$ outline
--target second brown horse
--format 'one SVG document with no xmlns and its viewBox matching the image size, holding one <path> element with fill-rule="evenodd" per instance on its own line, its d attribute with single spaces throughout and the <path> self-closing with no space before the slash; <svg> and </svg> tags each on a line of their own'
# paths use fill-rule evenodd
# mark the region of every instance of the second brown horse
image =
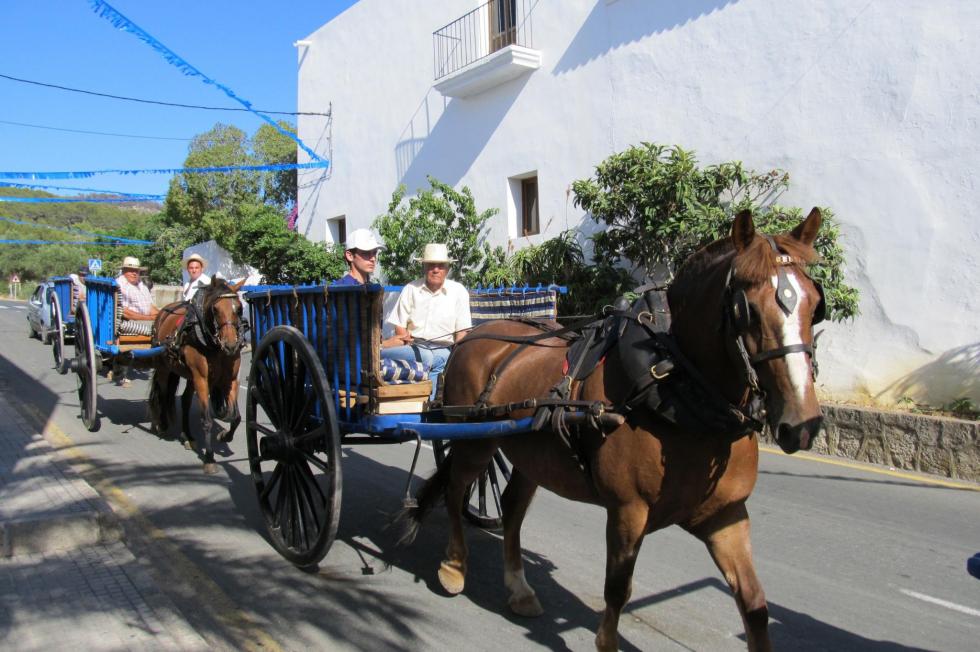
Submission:
<svg viewBox="0 0 980 652">
<path fill-rule="evenodd" d="M 194 302 L 177 302 L 163 308 L 154 323 L 154 346 L 168 345 L 168 353 L 155 358 L 149 405 L 152 428 L 159 436 L 167 433 L 174 413 L 175 396 L 180 377 L 187 380 L 182 397 L 182 426 L 180 438 L 186 448 L 193 450 L 189 419 L 192 396 L 196 396 L 200 413 L 204 441 L 202 455 L 205 473 L 212 474 L 218 472 L 214 457 L 213 418 L 229 421 L 229 427 L 217 433 L 217 441 L 230 441 L 241 419 L 237 405 L 239 367 L 244 338 L 241 302 L 237 293 L 245 281 L 230 286 L 224 279 L 217 278 L 199 290 Z"/>
</svg>

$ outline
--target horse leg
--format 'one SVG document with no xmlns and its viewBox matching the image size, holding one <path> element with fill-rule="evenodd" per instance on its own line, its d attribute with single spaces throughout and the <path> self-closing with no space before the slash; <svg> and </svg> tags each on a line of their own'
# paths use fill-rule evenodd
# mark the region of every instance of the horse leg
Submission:
<svg viewBox="0 0 980 652">
<path fill-rule="evenodd" d="M 632 589 L 632 578 L 636 561 L 646 529 L 648 516 L 648 504 L 638 501 L 633 503 L 611 507 L 607 509 L 606 537 L 607 541 L 607 558 L 604 597 L 606 605 L 595 640 L 596 648 L 602 652 L 618 650 L 618 622 L 622 611 L 630 597 Z"/>
<path fill-rule="evenodd" d="M 515 467 L 501 498 L 504 534 L 503 541 L 504 563 L 504 583 L 510 594 L 508 601 L 510 609 L 516 614 L 528 617 L 535 617 L 543 614 L 543 609 L 534 591 L 527 582 L 525 577 L 521 549 L 520 536 L 522 524 L 536 490 L 537 486 Z"/>
<path fill-rule="evenodd" d="M 213 421 L 211 413 L 208 380 L 207 374 L 201 375 L 194 373 L 193 378 L 193 386 L 198 399 L 204 442 L 203 458 L 205 474 L 216 474 L 218 470 L 214 459 L 213 446 L 214 437 L 213 430 Z"/>
<path fill-rule="evenodd" d="M 480 474 L 487 466 L 497 448 L 497 443 L 493 440 L 457 440 L 453 445 L 449 480 L 445 497 L 450 527 L 450 538 L 446 548 L 445 557 L 440 566 L 438 577 L 444 589 L 453 596 L 463 591 L 465 583 L 466 563 L 468 552 L 464 536 L 462 518 L 463 506 L 466 489 Z"/>
<path fill-rule="evenodd" d="M 180 438 L 182 443 L 187 450 L 194 450 L 193 439 L 190 429 L 189 417 L 194 391 L 193 380 L 187 380 L 184 390 L 181 397 L 182 415 L 182 424 Z"/>
<path fill-rule="evenodd" d="M 691 532 L 705 543 L 713 559 L 733 592 L 745 629 L 748 651 L 765 651 L 772 650 L 768 630 L 768 609 L 763 589 L 756 574 L 752 558 L 749 517 L 744 503 L 740 502 L 727 507 Z"/>
<path fill-rule="evenodd" d="M 151 423 L 151 431 L 158 436 L 163 436 L 167 431 L 169 427 L 168 417 L 165 413 L 166 398 L 164 394 L 166 389 L 166 383 L 161 377 L 165 373 L 160 367 L 156 367 L 153 372 L 151 382 L 151 388 L 148 400 L 148 411 Z"/>
<path fill-rule="evenodd" d="M 236 378 L 230 385 L 228 393 L 225 399 L 227 418 L 229 424 L 227 428 L 220 431 L 217 436 L 218 441 L 225 442 L 232 442 L 235 431 L 240 423 L 241 418 L 237 403 L 238 387 L 238 382 Z"/>
</svg>

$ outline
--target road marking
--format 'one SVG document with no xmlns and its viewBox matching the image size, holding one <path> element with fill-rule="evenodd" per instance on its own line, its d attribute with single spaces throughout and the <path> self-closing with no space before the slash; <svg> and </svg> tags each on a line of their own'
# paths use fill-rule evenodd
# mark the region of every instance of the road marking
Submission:
<svg viewBox="0 0 980 652">
<path fill-rule="evenodd" d="M 905 589 L 899 589 L 901 593 L 920 600 L 945 607 L 952 610 L 969 615 L 980 617 L 980 610 L 975 609 L 913 591 Z"/>
<path fill-rule="evenodd" d="M 22 407 L 43 426 L 42 435 L 68 459 L 71 466 L 110 503 L 115 511 L 125 517 L 126 521 L 140 530 L 150 544 L 161 548 L 171 568 L 162 569 L 158 572 L 171 572 L 193 588 L 201 605 L 210 605 L 210 616 L 226 629 L 226 635 L 237 643 L 240 648 L 249 652 L 282 652 L 282 648 L 247 614 L 198 566 L 182 553 L 166 533 L 154 525 L 124 493 L 103 475 L 87 456 L 80 451 L 72 439 L 51 421 L 47 421 L 37 411 L 35 406 L 21 403 Z"/>
<path fill-rule="evenodd" d="M 796 452 L 790 457 L 864 471 L 872 473 L 905 479 L 921 483 L 980 492 L 980 485 L 964 483 L 927 477 L 895 470 L 877 468 L 867 464 L 847 461 L 801 452 Z M 791 456 L 778 449 L 761 446 L 759 451 L 786 457 Z"/>
</svg>

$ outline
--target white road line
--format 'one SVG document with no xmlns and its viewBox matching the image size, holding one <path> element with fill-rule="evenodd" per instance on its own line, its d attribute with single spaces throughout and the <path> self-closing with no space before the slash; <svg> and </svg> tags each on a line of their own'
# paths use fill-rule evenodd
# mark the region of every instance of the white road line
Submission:
<svg viewBox="0 0 980 652">
<path fill-rule="evenodd" d="M 899 589 L 901 593 L 920 600 L 941 606 L 969 615 L 980 617 L 980 610 L 975 609 L 937 598 L 905 589 Z"/>
</svg>

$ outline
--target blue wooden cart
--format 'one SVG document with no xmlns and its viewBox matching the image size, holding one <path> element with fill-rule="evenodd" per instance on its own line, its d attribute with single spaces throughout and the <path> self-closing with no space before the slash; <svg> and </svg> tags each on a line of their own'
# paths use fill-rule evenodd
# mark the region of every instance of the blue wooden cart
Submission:
<svg viewBox="0 0 980 652">
<path fill-rule="evenodd" d="M 250 312 L 252 355 L 246 401 L 246 433 L 250 470 L 260 506 L 273 546 L 288 560 L 301 568 L 315 565 L 325 556 L 336 536 L 340 512 L 342 485 L 340 446 L 348 444 L 382 444 L 410 441 L 417 443 L 409 478 L 414 470 L 422 441 L 432 442 L 438 463 L 443 457 L 446 442 L 464 438 L 480 438 L 528 431 L 532 419 L 445 423 L 440 409 L 429 404 L 431 381 L 401 382 L 387 379 L 380 357 L 385 287 L 371 284 L 360 286 L 253 286 L 245 289 Z M 481 290 L 471 293 L 471 311 L 476 321 L 513 316 L 555 318 L 558 287 Z M 472 521 L 484 527 L 499 526 L 501 488 L 509 478 L 509 466 L 500 452 L 471 490 L 464 514 Z"/>
<path fill-rule="evenodd" d="M 100 424 L 97 407 L 97 374 L 108 365 L 137 365 L 164 353 L 166 346 L 152 347 L 150 336 L 138 335 L 121 335 L 118 328 L 122 318 L 122 311 L 119 299 L 119 286 L 113 278 L 91 277 L 86 278 L 86 300 L 77 305 L 75 311 L 75 358 L 65 361 L 64 368 L 76 372 L 78 395 L 82 421 L 90 431 L 98 430 Z"/>
<path fill-rule="evenodd" d="M 53 285 L 53 290 L 50 301 L 50 308 L 51 312 L 50 321 L 51 326 L 50 335 L 55 366 L 59 373 L 64 374 L 68 371 L 64 354 L 66 341 L 74 338 L 76 325 L 75 314 L 77 299 L 74 284 L 70 276 L 57 276 L 51 278 Z"/>
</svg>

